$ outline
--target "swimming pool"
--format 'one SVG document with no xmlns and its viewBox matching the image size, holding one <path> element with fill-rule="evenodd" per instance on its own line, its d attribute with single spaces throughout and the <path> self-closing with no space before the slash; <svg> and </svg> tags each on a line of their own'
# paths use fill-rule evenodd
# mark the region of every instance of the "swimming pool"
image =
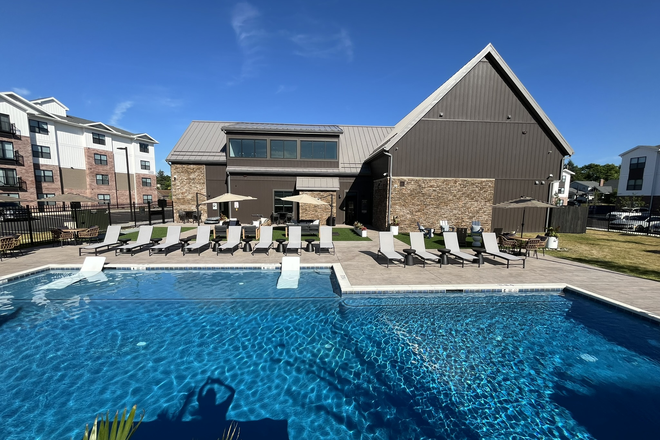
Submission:
<svg viewBox="0 0 660 440">
<path fill-rule="evenodd" d="M 571 294 L 540 292 L 365 296 L 338 297 L 334 292 L 330 270 L 303 270 L 300 290 L 275 290 L 278 272 L 265 270 L 145 271 L 106 270 L 107 283 L 82 283 L 34 297 L 33 290 L 65 273 L 47 272 L 0 285 L 0 366 L 0 439 L 31 438 L 56 439 L 80 438 L 84 427 L 98 413 L 135 404 L 148 413 L 135 438 L 219 438 L 224 419 L 241 421 L 242 438 L 342 438 L 407 439 L 442 438 L 647 438 L 659 431 L 660 401 L 660 328 L 629 315 Z"/>
</svg>

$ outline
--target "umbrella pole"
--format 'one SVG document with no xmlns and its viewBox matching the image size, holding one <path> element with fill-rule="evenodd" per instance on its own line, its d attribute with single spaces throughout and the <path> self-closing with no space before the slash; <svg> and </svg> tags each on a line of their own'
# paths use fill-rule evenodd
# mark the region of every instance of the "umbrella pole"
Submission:
<svg viewBox="0 0 660 440">
<path fill-rule="evenodd" d="M 524 228 L 525 214 L 526 208 L 523 209 L 523 214 L 521 226 L 521 238 L 523 238 Z"/>
</svg>

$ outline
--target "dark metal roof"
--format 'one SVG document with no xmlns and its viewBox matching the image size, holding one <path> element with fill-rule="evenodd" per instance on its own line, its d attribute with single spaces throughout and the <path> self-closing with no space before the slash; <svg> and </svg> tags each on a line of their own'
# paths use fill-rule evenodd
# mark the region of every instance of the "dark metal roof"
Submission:
<svg viewBox="0 0 660 440">
<path fill-rule="evenodd" d="M 93 121 L 73 116 L 67 115 L 66 120 L 70 122 L 83 125 L 96 124 L 102 124 L 121 134 L 129 136 L 136 136 L 138 133 L 133 133 L 123 129 L 98 121 Z"/>
<path fill-rule="evenodd" d="M 226 132 L 244 132 L 279 133 L 283 132 L 290 133 L 332 134 L 340 134 L 344 132 L 338 125 L 317 125 L 295 124 L 263 123 L 239 122 L 222 126 L 222 130 Z"/>
</svg>

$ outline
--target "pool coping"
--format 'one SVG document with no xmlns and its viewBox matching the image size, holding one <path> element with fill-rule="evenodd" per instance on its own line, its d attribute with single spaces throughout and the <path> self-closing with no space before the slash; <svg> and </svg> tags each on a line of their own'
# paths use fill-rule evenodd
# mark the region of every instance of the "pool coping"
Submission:
<svg viewBox="0 0 660 440">
<path fill-rule="evenodd" d="M 381 294 L 385 292 L 398 293 L 418 293 L 422 294 L 439 293 L 499 293 L 568 291 L 632 314 L 650 322 L 660 325 L 660 317 L 649 312 L 635 307 L 566 283 L 504 284 L 455 284 L 447 285 L 435 284 L 413 285 L 367 285 L 353 286 L 348 279 L 340 263 L 320 263 L 316 264 L 301 264 L 301 269 L 313 269 L 317 268 L 332 269 L 338 285 L 340 296 Z M 247 269 L 276 270 L 281 267 L 281 263 L 272 263 L 268 264 L 200 264 L 196 265 L 182 264 L 108 264 L 103 269 L 118 270 L 175 270 Z M 35 274 L 52 270 L 65 269 L 80 269 L 83 264 L 50 264 L 4 276 L 0 276 L 0 285 Z"/>
</svg>

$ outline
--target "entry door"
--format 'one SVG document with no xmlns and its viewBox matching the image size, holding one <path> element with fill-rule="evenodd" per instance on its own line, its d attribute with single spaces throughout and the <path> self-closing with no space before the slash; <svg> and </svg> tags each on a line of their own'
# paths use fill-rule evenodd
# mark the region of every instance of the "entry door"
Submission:
<svg viewBox="0 0 660 440">
<path fill-rule="evenodd" d="M 353 193 L 347 193 L 345 197 L 345 202 L 344 200 L 345 208 L 345 224 L 349 225 L 353 225 L 357 219 L 357 195 Z"/>
</svg>

